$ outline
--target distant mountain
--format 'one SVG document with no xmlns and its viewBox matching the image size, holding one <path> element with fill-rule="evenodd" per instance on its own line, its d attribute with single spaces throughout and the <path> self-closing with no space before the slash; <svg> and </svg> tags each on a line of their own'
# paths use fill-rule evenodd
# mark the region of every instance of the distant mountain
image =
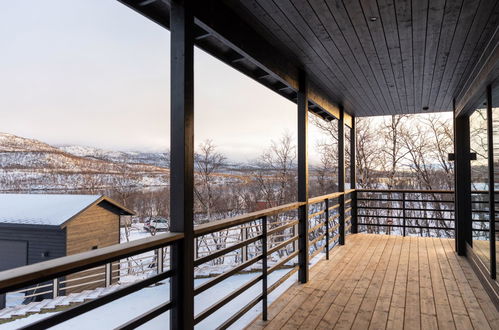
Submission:
<svg viewBox="0 0 499 330">
<path fill-rule="evenodd" d="M 60 146 L 59 149 L 65 152 L 81 157 L 92 158 L 109 161 L 120 163 L 135 164 L 145 164 L 152 165 L 164 168 L 169 168 L 169 152 L 144 152 L 130 151 L 130 152 L 106 150 L 97 148 L 71 145 L 72 146 Z"/>
<path fill-rule="evenodd" d="M 7 191 L 49 189 L 81 189 L 98 188 L 121 185 L 126 186 L 141 186 L 164 185 L 169 184 L 169 170 L 164 167 L 151 165 L 153 157 L 149 157 L 147 162 L 141 162 L 146 156 L 138 154 L 132 160 L 127 153 L 122 154 L 110 152 L 108 156 L 103 155 L 83 156 L 81 152 L 85 147 L 80 149 L 72 146 L 73 150 L 79 150 L 80 156 L 34 139 L 25 138 L 6 133 L 0 133 L 0 190 Z M 156 162 L 160 162 L 161 156 L 157 156 Z"/>
</svg>

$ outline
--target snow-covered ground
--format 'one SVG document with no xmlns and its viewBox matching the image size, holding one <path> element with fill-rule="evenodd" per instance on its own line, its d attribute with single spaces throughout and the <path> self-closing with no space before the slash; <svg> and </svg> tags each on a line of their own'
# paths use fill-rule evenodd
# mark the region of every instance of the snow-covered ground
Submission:
<svg viewBox="0 0 499 330">
<path fill-rule="evenodd" d="M 93 330 L 114 328 L 150 309 L 159 305 L 167 300 L 169 296 L 169 281 L 160 285 L 146 288 L 140 291 L 125 297 L 61 324 L 53 329 Z M 195 302 L 195 309 L 196 315 L 259 274 L 242 274 L 233 276 L 228 279 L 197 296 Z M 201 329 L 214 329 L 229 317 L 258 295 L 261 291 L 261 282 L 259 282 L 244 293 L 200 323 L 195 327 Z M 16 329 L 54 314 L 53 312 L 43 314 L 35 314 L 28 317 L 0 325 L 0 329 Z M 261 302 L 251 310 L 232 326 L 233 329 L 239 329 L 245 326 L 261 313 Z M 141 329 L 164 329 L 169 323 L 169 313 L 165 313 L 142 326 Z M 274 300 L 296 281 L 296 275 L 291 277 L 269 296 L 269 303 Z M 280 270 L 269 275 L 269 285 L 284 275 L 288 270 Z M 197 279 L 194 284 L 198 286 L 209 279 Z"/>
<path fill-rule="evenodd" d="M 83 329 L 108 329 L 116 327 L 145 312 L 159 305 L 169 299 L 169 279 L 156 286 L 146 288 L 142 290 L 63 323 L 53 329 L 70 329 L 74 330 Z M 195 311 L 196 315 L 260 274 L 258 272 L 236 275 L 231 277 L 195 297 Z M 214 329 L 261 293 L 261 282 L 259 282 L 196 326 L 195 328 Z M 36 314 L 4 324 L 0 324 L 0 330 L 7 329 L 16 329 L 55 314 L 50 312 L 42 314 Z M 233 329 L 241 329 L 261 313 L 261 302 L 232 326 Z M 169 324 L 169 313 L 165 313 L 144 325 L 142 329 L 160 329 Z M 277 289 L 269 295 L 269 304 L 297 280 L 296 274 L 291 277 Z M 150 233 L 143 230 L 141 224 L 135 224 L 130 234 L 130 240 L 150 237 Z M 269 286 L 287 273 L 290 269 L 281 269 L 269 275 Z M 194 280 L 197 287 L 211 278 L 202 278 Z M 311 263 L 317 262 L 324 255 L 320 254 Z M 140 278 L 130 279 L 131 283 Z M 224 269 L 231 265 L 222 265 Z"/>
</svg>

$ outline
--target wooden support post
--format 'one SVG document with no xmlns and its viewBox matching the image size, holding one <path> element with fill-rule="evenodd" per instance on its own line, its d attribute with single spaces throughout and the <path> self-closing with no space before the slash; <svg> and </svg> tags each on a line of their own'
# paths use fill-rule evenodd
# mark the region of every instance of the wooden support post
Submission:
<svg viewBox="0 0 499 330">
<path fill-rule="evenodd" d="M 340 111 L 340 118 L 338 121 L 338 192 L 345 192 L 345 142 L 344 144 L 345 137 L 344 130 L 345 126 L 344 121 L 344 110 L 341 106 Z M 339 204 L 339 210 L 338 208 L 339 216 L 339 244 L 344 246 L 345 242 L 345 198 L 344 194 L 338 198 Z"/>
<path fill-rule="evenodd" d="M 305 74 L 301 72 L 299 80 L 299 89 L 297 97 L 298 113 L 298 186 L 298 202 L 308 202 L 308 163 L 307 142 L 308 120 L 308 108 L 307 83 Z M 299 223 L 298 227 L 299 231 L 299 251 L 298 255 L 299 263 L 299 280 L 302 284 L 308 282 L 309 274 L 309 248 L 308 225 L 308 205 L 299 206 Z"/>
<path fill-rule="evenodd" d="M 351 189 L 356 189 L 356 123 L 355 125 L 356 118 L 352 115 L 352 124 L 350 138 L 350 173 Z M 358 233 L 357 206 L 357 192 L 353 191 L 351 194 L 351 233 L 354 234 Z"/>
<path fill-rule="evenodd" d="M 454 143 L 455 165 L 455 236 L 456 252 L 462 256 L 466 254 L 466 243 L 472 245 L 471 195 L 470 138 L 470 124 L 468 115 L 454 116 Z"/>
<path fill-rule="evenodd" d="M 262 315 L 263 321 L 267 321 L 268 317 L 268 308 L 267 310 L 268 304 L 268 276 L 267 260 L 268 256 L 267 253 L 268 245 L 267 238 L 267 216 L 265 216 L 261 219 L 262 221 Z"/>
<path fill-rule="evenodd" d="M 455 234 L 456 252 L 460 255 L 465 255 L 466 251 L 466 243 L 472 245 L 471 230 L 471 185 L 470 147 L 470 138 L 469 115 L 465 115 L 454 118 L 454 143 L 455 165 Z"/>
<path fill-rule="evenodd" d="M 194 27 L 194 19 L 191 5 L 192 1 L 186 0 L 172 0 L 171 5 L 170 17 L 171 39 L 171 168 L 170 174 L 171 189 L 174 193 L 170 194 L 171 218 L 171 232 L 184 232 L 184 239 L 174 243 L 171 248 L 171 267 L 175 270 L 175 274 L 172 278 L 170 288 L 173 305 L 170 318 L 170 329 L 193 329 L 194 325 L 194 258 L 193 213 L 193 194 L 194 134 Z"/>
<path fill-rule="evenodd" d="M 496 259 L 495 226 L 495 190 L 494 161 L 494 148 L 493 133 L 494 135 L 492 104 L 492 89 L 490 84 L 487 88 L 487 138 L 488 148 L 487 146 L 488 154 L 488 187 L 489 209 L 489 222 L 490 266 L 490 270 L 492 279 L 496 279 Z"/>
</svg>

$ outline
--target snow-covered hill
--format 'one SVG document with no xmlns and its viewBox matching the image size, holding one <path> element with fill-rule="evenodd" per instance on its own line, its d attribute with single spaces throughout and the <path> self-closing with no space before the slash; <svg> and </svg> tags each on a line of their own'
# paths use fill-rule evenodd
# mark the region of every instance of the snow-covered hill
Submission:
<svg viewBox="0 0 499 330">
<path fill-rule="evenodd" d="M 131 151 L 127 152 L 107 150 L 90 147 L 70 145 L 72 146 L 60 146 L 59 149 L 63 151 L 77 156 L 110 161 L 120 163 L 126 163 L 131 164 L 131 163 L 152 165 L 165 168 L 169 168 L 169 153 L 165 152 L 143 152 Z"/>
<path fill-rule="evenodd" d="M 25 138 L 5 133 L 0 133 L 0 190 L 7 191 L 50 189 L 81 189 L 98 188 L 121 185 L 137 186 L 164 185 L 168 184 L 169 170 L 163 167 L 142 163 L 136 159 L 132 161 L 115 153 L 110 153 L 109 157 L 100 157 L 80 155 L 76 155 L 65 150 L 50 145 L 37 140 Z M 121 158 L 118 160 L 111 160 L 114 158 Z"/>
</svg>

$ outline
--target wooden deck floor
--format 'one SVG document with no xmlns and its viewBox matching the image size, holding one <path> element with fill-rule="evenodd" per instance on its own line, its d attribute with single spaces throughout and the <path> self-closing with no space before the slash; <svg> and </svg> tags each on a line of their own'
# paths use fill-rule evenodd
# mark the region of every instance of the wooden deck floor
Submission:
<svg viewBox="0 0 499 330">
<path fill-rule="evenodd" d="M 250 325 L 248 329 L 297 329 L 455 329 L 499 329 L 499 314 L 465 258 L 457 256 L 454 252 L 454 241 L 449 239 L 424 238 L 361 234 L 349 235 L 345 246 L 335 247 L 329 261 L 323 260 L 311 269 L 310 280 L 307 284 L 295 284 L 269 306 L 268 321 L 264 322 L 259 318 Z"/>
</svg>

